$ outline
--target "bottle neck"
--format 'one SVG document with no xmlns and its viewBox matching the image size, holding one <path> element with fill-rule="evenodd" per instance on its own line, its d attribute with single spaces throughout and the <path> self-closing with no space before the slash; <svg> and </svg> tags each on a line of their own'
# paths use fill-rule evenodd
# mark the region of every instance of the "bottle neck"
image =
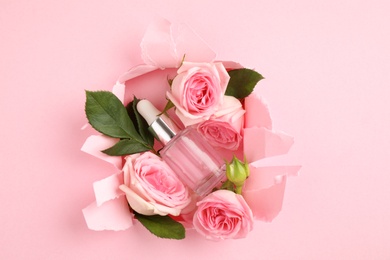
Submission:
<svg viewBox="0 0 390 260">
<path fill-rule="evenodd" d="M 154 135 L 154 137 L 164 145 L 166 145 L 180 130 L 178 126 L 170 119 L 165 115 L 164 114 L 156 118 L 149 127 L 149 131 Z"/>
</svg>

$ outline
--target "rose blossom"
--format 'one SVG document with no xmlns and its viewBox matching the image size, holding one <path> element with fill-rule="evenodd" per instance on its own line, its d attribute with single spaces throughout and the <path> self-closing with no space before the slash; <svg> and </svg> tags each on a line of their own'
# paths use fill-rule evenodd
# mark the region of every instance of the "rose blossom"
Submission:
<svg viewBox="0 0 390 260">
<path fill-rule="evenodd" d="M 208 141 L 212 146 L 227 149 L 232 151 L 237 150 L 241 142 L 242 138 L 239 132 L 236 131 L 229 123 L 217 120 L 208 120 L 198 125 L 198 130 Z"/>
<path fill-rule="evenodd" d="M 144 215 L 165 215 L 169 214 L 178 216 L 183 208 L 184 208 L 190 203 L 190 199 L 188 190 L 169 166 L 156 155 L 150 152 L 146 152 L 142 154 L 134 154 L 126 157 L 126 162 L 123 168 L 124 176 L 124 184 L 119 187 L 126 195 L 128 202 L 133 210 Z"/>
<path fill-rule="evenodd" d="M 215 113 L 222 104 L 227 85 L 230 78 L 222 63 L 202 63 L 184 62 L 177 71 L 178 75 L 173 79 L 170 92 L 167 92 L 167 96 L 176 107 L 176 113 L 185 126 L 192 125 L 200 122 L 209 119 L 211 115 Z"/>
<path fill-rule="evenodd" d="M 235 151 L 233 150 L 237 150 L 241 142 L 242 138 L 241 134 L 243 125 L 243 116 L 245 112 L 242 107 L 241 102 L 237 99 L 233 97 L 229 96 L 225 96 L 223 105 L 214 115 L 211 119 L 201 123 L 198 126 L 198 130 L 213 146 Z"/>
<path fill-rule="evenodd" d="M 243 238 L 253 229 L 253 215 L 251 210 L 242 196 L 227 190 L 219 190 L 210 194 L 201 201 L 197 203 L 198 208 L 194 214 L 193 223 L 196 230 L 207 238 L 214 240 L 233 238 Z"/>
</svg>

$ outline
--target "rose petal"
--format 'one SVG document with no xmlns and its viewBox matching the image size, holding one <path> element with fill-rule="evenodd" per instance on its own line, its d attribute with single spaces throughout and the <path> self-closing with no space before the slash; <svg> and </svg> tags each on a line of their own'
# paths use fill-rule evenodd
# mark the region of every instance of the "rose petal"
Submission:
<svg viewBox="0 0 390 260">
<path fill-rule="evenodd" d="M 207 238 L 207 239 L 216 240 L 233 238 L 234 239 L 243 238 L 253 229 L 253 215 L 252 211 L 243 197 L 231 191 L 225 190 L 218 190 L 211 193 L 207 196 L 197 203 L 198 208 L 194 214 L 193 223 L 195 230 Z"/>
<path fill-rule="evenodd" d="M 126 197 L 128 202 L 132 208 L 133 209 L 139 213 L 145 215 L 154 215 L 154 208 L 152 204 L 146 201 L 141 197 L 125 185 L 121 185 L 119 188 L 126 194 Z"/>
<path fill-rule="evenodd" d="M 97 231 L 106 230 L 112 230 L 116 231 L 123 230 L 127 229 L 133 225 L 132 214 L 129 210 L 127 202 L 125 196 L 121 196 L 117 199 L 111 200 L 106 202 L 98 208 L 97 204 L 95 202 L 83 209 L 83 214 L 89 229 Z"/>
<path fill-rule="evenodd" d="M 221 117 L 225 115 L 233 112 L 237 110 L 240 110 L 241 115 L 245 113 L 245 111 L 241 109 L 242 107 L 241 102 L 236 98 L 232 96 L 226 96 L 226 94 L 223 98 L 223 103 L 222 105 L 214 115 L 216 117 Z"/>
<path fill-rule="evenodd" d="M 245 99 L 245 110 L 247 111 L 245 115 L 245 128 L 258 127 L 264 127 L 268 129 L 272 129 L 272 121 L 268 107 L 264 99 L 257 94 L 253 93 L 246 98 Z"/>
<path fill-rule="evenodd" d="M 120 157 L 114 156 L 110 156 L 103 153 L 101 151 L 106 149 L 114 145 L 114 144 L 119 140 L 115 138 L 111 138 L 103 135 L 92 135 L 87 138 L 81 149 L 82 151 L 92 155 L 98 158 L 108 162 L 115 166 L 116 168 L 121 169 L 122 167 L 122 161 Z"/>
<path fill-rule="evenodd" d="M 203 62 L 210 62 L 214 59 L 216 55 L 202 39 L 192 30 L 187 26 L 183 24 L 175 25 L 177 24 L 171 24 L 169 21 L 162 18 L 156 18 L 149 26 L 146 31 L 141 43 L 142 57 L 146 64 L 153 65 L 162 68 L 178 68 L 185 55 L 186 61 Z"/>
<path fill-rule="evenodd" d="M 181 210 L 179 209 L 168 207 L 165 206 L 157 203 L 152 203 L 155 208 L 155 214 L 162 215 L 168 215 L 178 216 L 180 214 Z"/>
<path fill-rule="evenodd" d="M 223 103 L 224 94 L 230 77 L 222 63 L 218 63 L 192 62 L 184 61 L 181 66 L 177 71 L 178 75 L 173 80 L 171 86 L 171 90 L 167 92 L 167 96 L 174 105 L 175 106 L 177 115 L 185 126 L 193 125 L 209 119 L 219 108 Z"/>
<path fill-rule="evenodd" d="M 157 214 L 162 216 L 170 214 L 176 216 L 180 214 L 180 209 L 176 209 L 157 204 L 158 203 L 148 202 L 146 201 L 136 193 L 128 187 L 125 185 L 121 185 L 120 188 L 123 192 L 125 192 L 127 200 L 130 205 L 132 209 L 141 214 L 146 215 L 155 215 Z"/>
<path fill-rule="evenodd" d="M 93 185 L 96 201 L 97 206 L 101 206 L 104 202 L 117 198 L 125 194 L 119 189 L 119 185 L 123 184 L 123 174 L 121 173 L 117 173 L 119 174 L 114 174 L 102 180 L 94 182 Z"/>
<path fill-rule="evenodd" d="M 188 113 L 180 106 L 176 106 L 176 114 L 180 121 L 184 126 L 188 126 L 196 124 L 208 119 L 208 118 L 197 117 L 192 115 Z M 169 92 L 166 93 L 167 98 L 173 102 L 174 103 L 178 104 L 180 102 Z"/>
<path fill-rule="evenodd" d="M 244 153 L 248 161 L 252 162 L 256 161 L 265 157 L 269 157 L 284 154 L 288 152 L 294 141 L 293 137 L 279 131 L 272 131 L 267 129 L 263 127 L 259 128 L 255 127 L 244 129 L 244 136 L 243 140 L 244 148 Z"/>
</svg>

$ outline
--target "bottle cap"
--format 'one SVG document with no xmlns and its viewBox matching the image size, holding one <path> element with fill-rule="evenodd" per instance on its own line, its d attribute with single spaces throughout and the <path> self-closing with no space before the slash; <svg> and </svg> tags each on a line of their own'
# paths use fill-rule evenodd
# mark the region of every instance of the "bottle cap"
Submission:
<svg viewBox="0 0 390 260">
<path fill-rule="evenodd" d="M 151 102 L 145 99 L 141 100 L 140 100 L 137 105 L 137 110 L 147 122 L 149 126 L 150 125 L 151 125 L 157 118 L 161 113 Z"/>
<path fill-rule="evenodd" d="M 137 105 L 137 110 L 141 115 L 145 119 L 149 125 L 149 130 L 155 137 L 158 140 L 165 145 L 180 131 L 178 126 L 167 116 L 157 109 L 150 101 L 144 99 L 139 101 Z"/>
</svg>

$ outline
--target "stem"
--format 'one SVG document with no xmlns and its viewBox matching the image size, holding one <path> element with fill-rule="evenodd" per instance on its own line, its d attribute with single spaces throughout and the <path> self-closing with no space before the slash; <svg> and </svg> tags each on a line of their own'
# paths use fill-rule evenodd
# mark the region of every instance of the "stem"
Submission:
<svg viewBox="0 0 390 260">
<path fill-rule="evenodd" d="M 225 189 L 227 190 L 234 191 L 234 185 L 231 181 L 227 180 L 222 184 L 221 189 Z"/>
</svg>

